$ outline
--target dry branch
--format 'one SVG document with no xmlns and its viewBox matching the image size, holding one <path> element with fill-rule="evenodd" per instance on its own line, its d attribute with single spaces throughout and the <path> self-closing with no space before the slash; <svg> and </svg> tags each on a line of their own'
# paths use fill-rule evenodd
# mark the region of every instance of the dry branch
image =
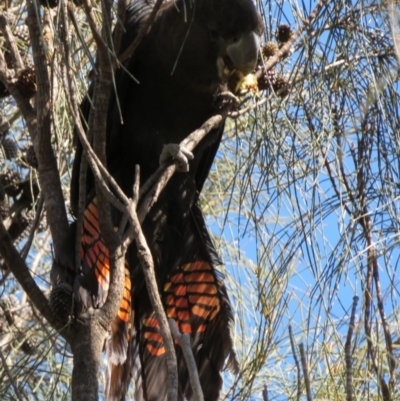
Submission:
<svg viewBox="0 0 400 401">
<path fill-rule="evenodd" d="M 0 221 L 0 253 L 6 262 L 9 268 L 21 286 L 28 295 L 36 307 L 45 318 L 56 327 L 55 321 L 52 314 L 48 301 L 41 290 L 33 279 L 25 262 L 13 244 L 11 239 L 1 220 Z"/>
<path fill-rule="evenodd" d="M 301 396 L 301 370 L 300 365 L 298 360 L 295 346 L 293 336 L 292 326 L 290 324 L 289 326 L 289 335 L 292 352 L 294 361 L 296 366 L 297 376 L 297 401 L 299 401 Z"/>
<path fill-rule="evenodd" d="M 352 337 L 354 329 L 355 323 L 355 317 L 356 313 L 357 305 L 359 299 L 356 295 L 353 299 L 353 303 L 348 331 L 345 346 L 345 351 L 346 373 L 346 401 L 352 401 L 353 397 L 353 379 L 352 356 Z"/>
<path fill-rule="evenodd" d="M 308 365 L 303 343 L 299 343 L 299 348 L 301 359 L 301 363 L 303 372 L 303 376 L 306 389 L 306 393 L 307 401 L 312 401 L 311 390 L 311 386 L 309 374 Z"/>
<path fill-rule="evenodd" d="M 146 281 L 146 285 L 149 295 L 160 329 L 167 356 L 168 388 L 168 401 L 176 401 L 178 397 L 178 386 L 177 363 L 174 345 L 165 312 L 158 289 L 153 260 L 152 255 L 145 238 L 136 212 L 137 206 L 137 201 L 139 197 L 139 167 L 135 172 L 135 180 L 133 201 L 131 202 L 128 211 L 128 216 L 133 232 L 133 236 L 136 242 L 137 252 Z"/>
<path fill-rule="evenodd" d="M 39 180 L 44 195 L 47 219 L 51 232 L 56 253 L 58 252 L 68 228 L 68 223 L 57 163 L 52 147 L 51 140 L 51 113 L 52 109 L 51 100 L 50 82 L 47 67 L 47 62 L 45 49 L 41 32 L 40 16 L 35 2 L 31 0 L 27 0 L 27 7 L 28 18 L 27 19 L 34 59 L 37 89 L 36 100 L 37 124 L 34 131 L 30 128 L 30 133 L 38 162 L 39 168 Z"/>
<path fill-rule="evenodd" d="M 175 340 L 177 340 L 182 350 L 188 371 L 189 375 L 190 382 L 192 389 L 195 401 L 204 401 L 204 396 L 202 390 L 195 359 L 192 350 L 190 341 L 190 337 L 188 333 L 181 333 L 178 328 L 174 319 L 170 318 L 169 321 L 169 326 L 172 334 Z"/>
</svg>

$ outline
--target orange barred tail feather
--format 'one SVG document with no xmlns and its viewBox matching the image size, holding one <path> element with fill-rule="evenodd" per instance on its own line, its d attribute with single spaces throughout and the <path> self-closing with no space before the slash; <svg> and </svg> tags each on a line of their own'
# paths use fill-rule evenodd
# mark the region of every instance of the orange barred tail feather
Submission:
<svg viewBox="0 0 400 401">
<path fill-rule="evenodd" d="M 100 232 L 97 204 L 97 198 L 94 198 L 84 211 L 83 218 L 83 223 L 81 237 L 81 245 L 80 254 L 82 279 L 80 280 L 83 288 L 86 291 L 79 290 L 82 302 L 86 308 L 92 307 L 96 308 L 101 307 L 104 303 L 108 294 L 110 273 L 109 256 L 109 251 L 105 244 Z"/>
<path fill-rule="evenodd" d="M 109 288 L 110 271 L 109 252 L 101 236 L 98 218 L 97 198 L 94 198 L 84 211 L 80 253 L 81 267 L 80 287 L 78 291 L 80 299 L 85 308 L 93 307 L 98 308 L 102 306 L 106 300 Z M 130 363 L 126 363 L 127 359 L 129 342 L 131 335 L 132 322 L 131 287 L 130 270 L 125 266 L 125 276 L 123 297 L 117 315 L 112 323 L 110 334 L 105 343 L 105 348 L 107 360 L 106 375 L 106 386 L 107 400 L 120 400 L 120 395 L 125 393 L 131 377 L 130 368 Z"/>
<path fill-rule="evenodd" d="M 108 362 L 114 365 L 120 365 L 124 363 L 126 359 L 128 344 L 130 338 L 131 322 L 131 314 L 132 310 L 131 305 L 131 283 L 129 270 L 125 267 L 125 275 L 124 294 L 117 315 L 113 321 L 112 324 L 110 337 L 106 340 L 106 346 Z"/>
<path fill-rule="evenodd" d="M 172 253 L 169 260 L 161 260 L 162 264 L 156 267 L 158 278 L 164 277 L 160 283 L 162 300 L 168 317 L 174 319 L 180 331 L 189 334 L 204 396 L 205 401 L 217 401 L 222 384 L 221 372 L 227 359 L 231 369 L 238 370 L 229 330 L 233 317 L 227 294 L 220 275 L 215 267 L 219 261 L 205 225 L 204 219 L 198 206 L 194 205 L 184 222 L 182 231 L 179 237 L 181 242 L 179 252 Z M 158 322 L 147 302 L 147 290 L 141 281 L 143 277 L 136 272 L 131 286 L 131 273 L 126 266 L 123 298 L 117 315 L 113 321 L 109 336 L 105 342 L 106 360 L 105 374 L 106 378 L 106 400 L 111 401 L 123 400 L 132 376 L 135 382 L 135 401 L 167 401 L 167 377 L 166 354 Z M 85 307 L 100 308 L 104 303 L 108 294 L 110 273 L 109 252 L 101 236 L 98 219 L 97 201 L 95 197 L 85 210 L 84 215 L 80 253 L 81 259 L 81 270 L 79 294 Z M 179 400 L 192 399 L 192 391 L 189 381 L 189 376 L 180 347 L 176 344 L 179 384 Z M 129 266 L 137 267 L 137 260 L 129 260 Z"/>
<path fill-rule="evenodd" d="M 206 262 L 199 261 L 185 265 L 176 272 L 164 286 L 164 301 L 166 305 L 167 316 L 175 320 L 181 332 L 190 334 L 199 333 L 206 331 L 208 323 L 213 321 L 220 309 L 220 301 L 218 297 L 218 286 L 210 264 Z"/>
<path fill-rule="evenodd" d="M 110 336 L 106 340 L 105 347 L 107 364 L 105 368 L 105 391 L 107 401 L 117 401 L 121 400 L 121 394 L 125 394 L 128 388 L 131 378 L 131 358 L 128 357 L 129 353 L 129 342 L 131 338 L 132 326 L 131 284 L 129 269 L 125 268 L 125 274 L 124 293 L 118 313 L 112 323 L 111 332 Z"/>
<path fill-rule="evenodd" d="M 167 316 L 174 319 L 180 331 L 189 334 L 191 338 L 192 349 L 196 362 L 205 400 L 217 400 L 222 383 L 220 373 L 223 368 L 227 355 L 235 363 L 230 367 L 237 371 L 229 328 L 232 317 L 230 307 L 225 288 L 222 283 L 216 270 L 209 262 L 197 261 L 183 265 L 172 273 L 164 284 L 162 297 L 166 310 Z M 153 313 L 144 316 L 135 322 L 137 336 L 132 339 L 139 351 L 134 362 L 136 388 L 135 401 L 165 401 L 167 396 L 166 379 L 167 372 L 165 350 L 158 322 Z M 176 348 L 178 360 L 179 390 L 180 399 L 186 398 L 190 400 L 192 396 L 188 373 L 180 348 L 177 343 Z"/>
<path fill-rule="evenodd" d="M 131 283 L 129 270 L 125 267 L 125 273 L 124 294 L 117 315 L 113 321 L 111 327 L 111 333 L 105 344 L 107 364 L 105 368 L 105 387 L 106 399 L 109 401 L 121 401 L 121 394 L 125 394 L 128 389 L 129 384 L 131 380 L 131 358 L 128 357 L 129 353 L 129 343 L 131 338 L 132 324 Z"/>
<path fill-rule="evenodd" d="M 171 248 L 171 244 L 167 242 L 168 249 L 163 252 L 171 257 L 156 267 L 156 274 L 161 275 L 167 270 L 165 277 L 159 284 L 163 303 L 168 317 L 174 319 L 180 331 L 189 334 L 193 353 L 198 371 L 205 401 L 217 401 L 222 385 L 221 373 L 225 366 L 237 372 L 238 368 L 230 334 L 230 328 L 233 318 L 231 307 L 221 275 L 216 268 L 220 262 L 210 237 L 201 211 L 197 204 L 193 204 L 188 214 L 183 218 L 178 230 L 171 231 L 171 235 L 179 231 L 174 252 L 168 252 Z M 132 355 L 133 359 L 132 374 L 136 385 L 135 392 L 135 401 L 167 401 L 167 377 L 166 354 L 158 323 L 151 308 L 147 308 L 143 305 L 144 291 L 136 291 L 134 283 L 135 305 L 134 334 L 132 338 Z M 180 346 L 176 344 L 179 386 L 178 390 L 179 400 L 187 399 L 191 401 L 193 397 L 189 376 Z"/>
</svg>

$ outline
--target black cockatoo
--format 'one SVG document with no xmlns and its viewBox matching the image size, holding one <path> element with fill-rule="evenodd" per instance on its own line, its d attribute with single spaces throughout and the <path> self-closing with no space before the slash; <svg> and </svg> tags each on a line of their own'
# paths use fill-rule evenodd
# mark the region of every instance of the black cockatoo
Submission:
<svg viewBox="0 0 400 401">
<path fill-rule="evenodd" d="M 108 169 L 126 194 L 131 197 L 134 178 L 135 165 L 140 165 L 141 184 L 157 169 L 164 145 L 172 143 L 178 144 L 217 111 L 215 97 L 224 85 L 226 72 L 235 70 L 247 75 L 255 68 L 258 56 L 259 38 L 263 30 L 263 24 L 252 0 L 179 0 L 166 2 L 161 8 L 155 21 L 133 55 L 116 74 L 116 89 L 110 100 L 107 128 L 107 157 Z M 223 131 L 223 125 L 208 134 L 195 149 L 187 172 L 176 172 L 145 219 L 142 227 L 153 256 L 158 284 L 167 315 L 175 320 L 181 332 L 189 333 L 204 395 L 206 401 L 217 401 L 222 383 L 221 372 L 226 362 L 234 368 L 236 363 L 229 330 L 233 315 L 226 291 L 216 267 L 220 262 L 209 235 L 197 201 L 219 145 Z M 135 401 L 165 401 L 167 396 L 165 351 L 157 322 L 150 303 L 134 244 L 127 251 L 125 290 L 120 310 L 114 322 L 106 347 L 108 361 L 106 395 L 108 400 L 123 400 L 129 381 L 135 380 Z M 108 252 L 100 234 L 93 178 L 89 175 L 87 185 L 88 205 L 85 211 L 80 254 L 82 263 L 78 301 L 86 307 L 101 307 L 107 296 L 109 275 Z M 136 0 L 127 7 L 124 33 L 121 44 L 121 53 L 128 47 L 151 12 L 155 0 Z M 185 364 L 178 346 L 179 398 L 193 399 Z M 71 190 L 71 203 L 73 210 L 77 209 L 78 178 L 82 150 L 79 144 L 76 153 Z"/>
</svg>

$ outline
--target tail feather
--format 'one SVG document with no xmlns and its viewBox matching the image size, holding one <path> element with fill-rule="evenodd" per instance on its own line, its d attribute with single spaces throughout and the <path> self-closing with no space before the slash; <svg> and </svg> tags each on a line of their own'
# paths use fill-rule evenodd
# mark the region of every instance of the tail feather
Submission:
<svg viewBox="0 0 400 401">
<path fill-rule="evenodd" d="M 110 271 L 109 252 L 101 235 L 98 218 L 97 198 L 94 198 L 89 204 L 84 212 L 80 254 L 81 262 L 81 274 L 76 282 L 78 287 L 76 292 L 85 308 L 93 307 L 98 308 L 102 306 L 106 300 L 109 288 Z M 129 353 L 129 341 L 131 337 L 132 322 L 131 287 L 131 282 L 129 269 L 125 267 L 124 291 L 118 313 L 112 323 L 110 334 L 105 342 L 107 365 L 105 372 L 107 401 L 118 401 L 123 399 L 131 378 L 130 361 L 127 357 Z"/>
<path fill-rule="evenodd" d="M 193 353 L 197 364 L 201 384 L 204 392 L 205 400 L 214 401 L 218 399 L 222 383 L 222 379 L 220 373 L 228 356 L 235 361 L 229 329 L 232 318 L 229 302 L 226 296 L 226 291 L 215 269 L 209 262 L 197 261 L 185 265 L 175 270 L 173 274 L 169 276 L 163 288 L 163 300 L 166 310 L 167 316 L 174 319 L 180 331 L 190 335 Z M 167 395 L 166 378 L 167 371 L 165 349 L 158 322 L 154 313 L 144 315 L 136 324 L 137 335 L 139 340 L 135 339 L 137 351 L 134 365 L 137 367 L 133 376 L 136 383 L 136 400 L 156 401 L 165 400 Z M 179 398 L 192 400 L 192 393 L 187 370 L 178 345 L 176 345 L 178 360 L 179 392 Z"/>
<path fill-rule="evenodd" d="M 131 311 L 132 311 L 130 294 L 131 286 L 129 270 L 125 267 L 125 275 L 124 294 L 117 315 L 112 323 L 111 334 L 107 340 L 106 344 L 107 356 L 109 363 L 116 365 L 120 365 L 124 363 L 127 358 L 128 346 L 130 337 L 131 323 Z"/>
<path fill-rule="evenodd" d="M 200 210 L 196 204 L 183 225 L 181 249 L 175 255 L 171 252 L 170 270 L 161 286 L 161 295 L 167 316 L 175 320 L 180 332 L 190 334 L 193 353 L 198 369 L 201 384 L 206 401 L 217 401 L 222 384 L 221 372 L 227 359 L 231 362 L 231 366 L 236 371 L 237 365 L 229 330 L 233 318 L 231 308 L 221 274 L 215 269 L 219 261 Z M 135 379 L 135 401 L 166 401 L 168 392 L 166 353 L 158 322 L 151 308 L 145 307 L 146 288 L 138 283 L 133 282 L 136 291 L 132 291 L 130 272 L 126 266 L 124 294 L 118 313 L 113 322 L 105 347 L 107 364 L 105 369 L 106 383 L 106 400 L 111 401 L 120 401 L 124 399 L 130 380 Z M 82 268 L 79 292 L 86 307 L 102 307 L 108 294 L 110 273 L 109 252 L 101 236 L 98 219 L 97 201 L 95 197 L 85 210 L 82 234 L 81 254 Z M 176 344 L 179 383 L 178 400 L 192 400 L 193 396 L 187 369 L 178 344 Z M 136 301 L 133 305 L 132 294 L 135 294 Z"/>
<path fill-rule="evenodd" d="M 97 206 L 97 198 L 94 198 L 88 205 L 83 214 L 83 224 L 81 238 L 81 247 L 80 251 L 82 280 L 81 281 L 83 288 L 88 292 L 89 297 L 82 296 L 82 301 L 86 308 L 92 307 L 97 308 L 101 307 L 106 300 L 109 288 L 110 271 L 109 256 L 109 251 L 105 244 L 100 232 L 98 211 Z"/>
<path fill-rule="evenodd" d="M 106 401 L 123 401 L 128 388 L 129 384 L 131 380 L 131 370 L 129 364 L 121 364 L 115 365 L 108 362 L 106 366 L 105 372 L 106 386 L 105 390 L 106 394 Z"/>
</svg>

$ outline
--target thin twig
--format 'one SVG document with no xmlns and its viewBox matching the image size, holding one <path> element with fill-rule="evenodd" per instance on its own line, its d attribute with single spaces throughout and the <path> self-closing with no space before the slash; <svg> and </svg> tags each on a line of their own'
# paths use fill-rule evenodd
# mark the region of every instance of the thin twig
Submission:
<svg viewBox="0 0 400 401">
<path fill-rule="evenodd" d="M 63 45 L 65 61 L 64 67 L 61 71 L 65 71 L 67 83 L 65 85 L 66 97 L 69 104 L 70 110 L 74 110 L 75 117 L 74 122 L 78 122 L 76 114 L 78 114 L 78 107 L 76 99 L 75 88 L 73 84 L 73 79 L 71 65 L 70 45 L 68 31 L 69 33 L 69 19 L 67 18 L 68 8 L 67 2 L 61 4 L 60 11 L 62 22 L 60 31 L 61 41 Z M 83 211 L 86 201 L 86 189 L 87 163 L 87 158 L 82 157 L 80 163 L 79 195 L 79 205 L 78 207 L 79 211 L 77 216 L 76 227 L 74 264 L 77 274 L 80 264 L 80 256 L 81 234 L 83 226 Z"/>
<path fill-rule="evenodd" d="M 116 209 L 122 212 L 125 210 L 123 206 L 129 204 L 129 200 L 120 188 L 114 179 L 109 173 L 97 156 L 89 142 L 82 124 L 79 112 L 79 107 L 77 103 L 73 81 L 72 70 L 70 66 L 69 46 L 65 36 L 62 34 L 62 39 L 66 53 L 66 57 L 67 83 L 68 87 L 67 94 L 67 99 L 69 107 L 74 119 L 76 131 L 79 137 L 84 153 L 84 157 L 86 157 L 93 173 L 107 199 Z M 107 182 L 109 184 L 118 197 L 124 203 L 121 203 L 111 191 L 107 185 Z"/>
<path fill-rule="evenodd" d="M 103 54 L 103 57 L 105 57 L 108 51 L 107 52 L 107 47 L 100 33 L 100 29 L 95 20 L 95 17 L 93 13 L 93 9 L 90 0 L 83 0 L 83 4 L 86 16 L 94 39 L 96 43 L 99 54 Z"/>
<path fill-rule="evenodd" d="M 394 389 L 395 381 L 396 360 L 393 353 L 393 346 L 392 339 L 388 322 L 385 314 L 383 298 L 382 294 L 381 285 L 379 277 L 379 269 L 376 256 L 376 248 L 374 254 L 375 254 L 373 274 L 376 290 L 376 294 L 378 310 L 380 315 L 385 339 L 386 349 L 389 368 L 390 375 L 389 384 L 392 390 Z"/>
<path fill-rule="evenodd" d="M 148 292 L 160 329 L 167 355 L 168 389 L 168 401 L 176 401 L 178 396 L 177 392 L 178 388 L 177 361 L 173 342 L 166 315 L 162 303 L 158 288 L 155 274 L 154 263 L 151 252 L 148 246 L 136 213 L 137 203 L 133 201 L 129 204 L 128 215 L 132 230 L 134 239 L 136 240 L 137 252 L 142 268 L 145 277 L 146 285 Z M 135 174 L 135 182 L 133 198 L 136 202 L 139 197 L 139 169 L 136 165 Z"/>
<path fill-rule="evenodd" d="M 352 398 L 353 392 L 353 379 L 352 356 L 352 337 L 355 325 L 355 317 L 356 313 L 357 305 L 359 298 L 358 296 L 354 296 L 350 322 L 347 335 L 345 346 L 345 351 L 346 373 L 346 401 L 352 401 L 353 397 Z"/>
<path fill-rule="evenodd" d="M 325 149 L 321 149 L 321 153 L 324 158 L 324 165 L 326 169 L 333 188 L 336 195 L 336 196 L 341 203 L 342 199 L 341 193 L 338 187 L 334 178 L 334 175 L 331 169 L 327 154 Z M 345 209 L 350 216 L 353 216 L 353 213 L 349 207 L 346 202 L 342 203 Z M 351 194 L 347 194 L 350 196 L 351 198 Z"/>
<path fill-rule="evenodd" d="M 292 352 L 294 361 L 296 366 L 297 374 L 297 398 L 295 398 L 299 401 L 301 396 L 301 370 L 300 365 L 298 360 L 295 346 L 293 336 L 292 326 L 290 324 L 289 327 L 289 335 Z"/>
<path fill-rule="evenodd" d="M 388 52 L 372 52 L 365 55 L 359 55 L 355 56 L 350 59 L 337 60 L 334 62 L 327 65 L 320 70 L 314 71 L 307 75 L 303 75 L 297 79 L 287 83 L 292 89 L 294 86 L 304 82 L 306 80 L 310 81 L 314 77 L 321 75 L 322 70 L 326 72 L 334 68 L 337 68 L 341 66 L 346 67 L 350 66 L 354 67 L 355 62 L 361 61 L 366 59 L 375 58 L 379 59 L 383 57 Z M 287 90 L 286 86 L 283 88 L 278 90 L 268 96 L 261 99 L 241 109 L 229 112 L 228 117 L 235 119 L 253 110 L 258 108 Z M 259 76 L 258 72 L 256 75 Z"/>
<path fill-rule="evenodd" d="M 117 7 L 117 21 L 114 29 L 113 38 L 113 47 L 115 54 L 119 54 L 120 51 L 121 39 L 124 32 L 124 24 L 126 12 L 126 0 L 118 0 Z"/>
<path fill-rule="evenodd" d="M 306 391 L 307 401 L 312 401 L 311 391 L 311 387 L 309 375 L 308 366 L 306 358 L 306 356 L 303 343 L 299 343 L 299 349 L 301 358 L 301 362 L 303 371 L 303 375 L 306 388 Z"/>
<path fill-rule="evenodd" d="M 391 389 L 395 366 L 393 358 L 392 340 L 384 311 L 383 302 L 380 286 L 376 246 L 373 240 L 372 232 L 373 230 L 373 222 L 369 213 L 367 205 L 367 201 L 366 186 L 368 177 L 364 159 L 366 157 L 368 145 L 366 142 L 368 136 L 366 135 L 368 122 L 368 113 L 367 112 L 361 129 L 364 134 L 358 142 L 358 162 L 357 185 L 360 208 L 362 215 L 357 221 L 362 228 L 367 247 L 367 283 L 365 291 L 365 313 L 364 322 L 367 340 L 369 354 L 371 357 L 373 367 L 379 379 L 381 387 L 383 399 L 386 401 L 392 401 Z M 378 308 L 381 316 L 382 324 L 384 328 L 385 339 L 388 356 L 389 370 L 390 372 L 389 387 L 379 367 L 374 346 L 372 342 L 372 334 L 370 316 L 372 305 L 372 284 L 373 280 L 378 284 L 377 289 Z"/>
<path fill-rule="evenodd" d="M 287 54 L 294 43 L 302 33 L 304 31 L 309 28 L 313 20 L 315 19 L 322 8 L 330 0 L 321 0 L 316 6 L 305 22 L 303 24 L 299 30 L 293 33 L 289 40 L 283 45 L 275 55 L 267 60 L 264 66 L 266 72 L 267 71 L 279 62 L 285 54 Z M 261 70 L 255 74 L 261 76 L 264 70 Z"/>
<path fill-rule="evenodd" d="M 2 364 L 9 379 L 13 388 L 14 388 L 15 394 L 19 401 L 22 401 L 27 398 L 21 394 L 17 385 L 7 365 L 6 360 L 0 346 L 0 358 L 2 362 Z"/>
<path fill-rule="evenodd" d="M 188 370 L 190 382 L 194 397 L 194 401 L 204 401 L 204 397 L 195 360 L 191 346 L 190 340 L 190 336 L 186 333 L 181 333 L 178 328 L 174 319 L 170 318 L 169 320 L 169 324 L 171 332 L 175 340 L 177 340 L 182 350 L 183 354 L 186 364 Z"/>
<path fill-rule="evenodd" d="M 42 215 L 42 211 L 44 202 L 44 197 L 42 193 L 37 204 L 37 207 L 35 217 L 31 226 L 27 240 L 21 252 L 21 257 L 25 260 L 28 254 L 34 238 L 35 232 L 40 221 Z"/>
<path fill-rule="evenodd" d="M 263 392 L 262 390 L 263 401 L 269 401 L 268 389 L 266 383 L 264 386 Z"/>
</svg>

